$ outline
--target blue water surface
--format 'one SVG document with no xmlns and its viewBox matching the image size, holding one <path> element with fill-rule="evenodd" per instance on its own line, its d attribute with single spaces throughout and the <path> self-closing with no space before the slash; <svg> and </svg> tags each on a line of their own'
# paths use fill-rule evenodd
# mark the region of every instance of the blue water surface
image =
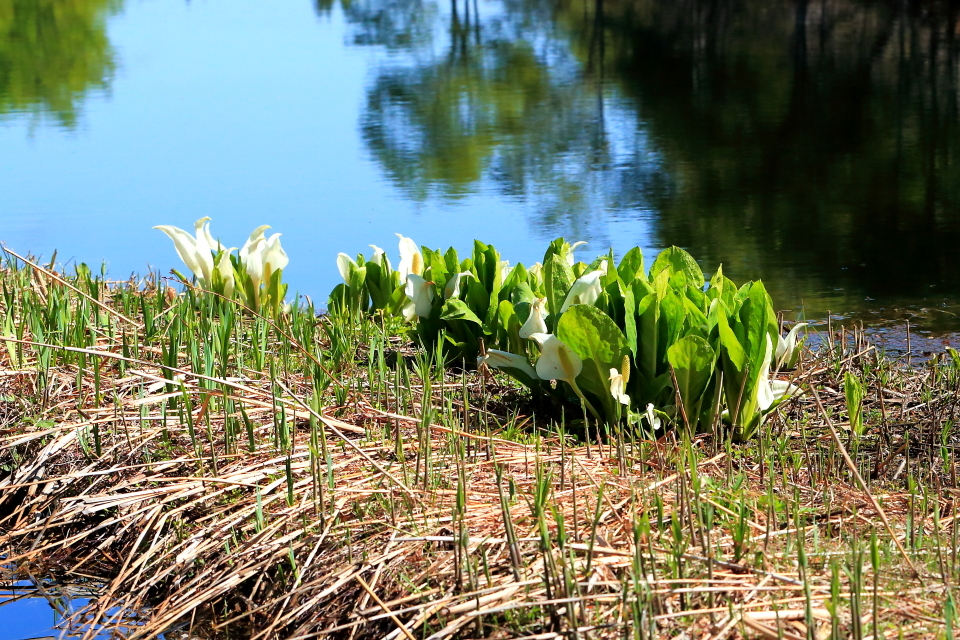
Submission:
<svg viewBox="0 0 960 640">
<path fill-rule="evenodd" d="M 351 32 L 339 7 L 321 15 L 307 0 L 206 0 L 188 3 L 170 0 L 130 0 L 106 22 L 118 66 L 108 88 L 85 96 L 76 126 L 64 127 L 44 113 L 10 118 L 0 129 L 0 200 L 4 211 L 0 239 L 16 250 L 90 263 L 106 262 L 113 277 L 180 266 L 169 241 L 151 226 L 169 223 L 189 229 L 196 218 L 211 216 L 215 235 L 238 247 L 255 226 L 268 223 L 280 233 L 291 262 L 287 275 L 293 288 L 322 299 L 338 279 L 334 261 L 338 251 L 359 252 L 374 243 L 396 252 L 396 231 L 432 246 L 457 245 L 466 250 L 475 236 L 496 244 L 507 258 L 532 262 L 540 256 L 551 230 L 538 231 L 527 217 L 535 203 L 526 198 L 495 193 L 481 179 L 456 197 L 413 199 L 387 177 L 366 148 L 359 129 L 370 76 L 398 55 L 380 46 L 351 46 Z M 651 244 L 643 217 L 583 224 L 582 235 L 598 239 L 597 253 L 611 241 L 619 247 Z M 489 2 L 493 13 L 503 9 Z"/>
</svg>

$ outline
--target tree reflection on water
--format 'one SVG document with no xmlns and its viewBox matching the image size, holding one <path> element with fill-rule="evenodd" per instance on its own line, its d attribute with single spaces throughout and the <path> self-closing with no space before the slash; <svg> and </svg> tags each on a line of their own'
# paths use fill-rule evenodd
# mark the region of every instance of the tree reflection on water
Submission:
<svg viewBox="0 0 960 640">
<path fill-rule="evenodd" d="M 928 296 L 960 289 L 956 248 L 960 235 L 960 134 L 957 109 L 958 15 L 956 3 L 814 2 L 671 2 L 606 0 L 602 6 L 606 61 L 624 91 L 630 94 L 679 188 L 657 199 L 659 237 L 664 244 L 681 244 L 709 263 L 724 262 L 733 274 L 773 280 L 774 290 L 825 297 L 835 288 L 844 288 L 850 297 Z M 565 3 L 559 18 L 573 30 L 583 58 L 593 35 L 582 15 L 598 15 L 596 2 Z"/>
<path fill-rule="evenodd" d="M 343 4 L 356 43 L 382 46 L 391 52 L 372 80 L 361 125 L 367 145 L 388 176 L 412 199 L 459 198 L 485 188 L 534 202 L 532 223 L 547 235 L 589 236 L 595 220 L 613 216 L 651 216 L 657 244 L 686 246 L 711 269 L 721 261 L 735 278 L 763 277 L 779 300 L 794 306 L 804 301 L 810 313 L 874 304 L 862 299 L 885 297 L 890 304 L 960 293 L 956 247 L 960 239 L 957 104 L 957 4 L 786 0 L 769 3 L 723 0 L 505 0 L 499 11 L 478 11 L 475 3 L 454 0 L 449 6 L 420 0 L 369 0 Z"/>
<path fill-rule="evenodd" d="M 633 110 L 621 108 L 608 94 L 610 88 L 599 79 L 585 76 L 578 60 L 549 33 L 550 16 L 535 6 L 500 11 L 489 17 L 481 14 L 475 1 L 452 0 L 446 11 L 421 1 L 381 2 L 345 2 L 344 13 L 355 29 L 349 40 L 404 53 L 387 57 L 371 81 L 360 129 L 370 151 L 396 186 L 415 201 L 436 197 L 454 201 L 487 189 L 510 198 L 536 202 L 535 229 L 543 236 L 564 233 L 581 238 L 598 238 L 596 219 L 611 211 L 647 209 L 647 192 L 664 180 L 657 155 L 649 149 Z"/>
<path fill-rule="evenodd" d="M 67 128 L 75 125 L 84 96 L 93 90 L 106 90 L 115 68 L 114 56 L 105 29 L 106 17 L 121 6 L 121 0 L 0 0 L 0 115 L 26 113 L 35 116 L 48 115 Z"/>
</svg>

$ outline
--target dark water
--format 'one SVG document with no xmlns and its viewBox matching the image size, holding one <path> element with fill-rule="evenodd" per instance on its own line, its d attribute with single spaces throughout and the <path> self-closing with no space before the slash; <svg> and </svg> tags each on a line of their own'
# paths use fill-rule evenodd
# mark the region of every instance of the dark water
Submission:
<svg viewBox="0 0 960 640">
<path fill-rule="evenodd" d="M 336 281 L 334 254 L 364 250 L 369 242 L 392 248 L 396 230 L 428 245 L 467 247 L 474 236 L 493 242 L 512 260 L 534 261 L 553 236 L 590 240 L 591 251 L 640 245 L 650 253 L 673 243 L 687 248 L 711 271 L 719 262 L 735 279 L 763 278 L 779 307 L 816 319 L 830 311 L 871 321 L 911 318 L 922 330 L 960 330 L 960 136 L 957 87 L 960 5 L 955 2 L 664 0 L 289 0 L 0 0 L 0 238 L 15 249 L 94 263 L 107 259 L 113 276 L 178 265 L 171 246 L 152 224 L 188 226 L 201 215 L 213 216 L 215 233 L 236 245 L 262 221 L 284 233 L 294 287 L 321 299 Z"/>
</svg>

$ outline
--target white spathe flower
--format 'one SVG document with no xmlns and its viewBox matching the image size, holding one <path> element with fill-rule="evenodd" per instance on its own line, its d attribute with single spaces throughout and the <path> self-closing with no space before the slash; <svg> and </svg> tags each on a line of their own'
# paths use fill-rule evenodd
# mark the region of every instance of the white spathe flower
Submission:
<svg viewBox="0 0 960 640">
<path fill-rule="evenodd" d="M 653 403 L 648 403 L 643 416 L 648 422 L 652 431 L 656 431 L 660 429 L 662 423 L 660 418 L 656 415 Z"/>
<path fill-rule="evenodd" d="M 426 280 L 419 275 L 411 273 L 407 277 L 404 291 L 409 301 L 413 306 L 412 312 L 421 318 L 425 318 L 429 317 L 432 309 L 432 304 L 435 297 L 434 283 Z"/>
<path fill-rule="evenodd" d="M 585 274 L 576 280 L 572 286 L 565 299 L 560 311 L 562 313 L 574 304 L 586 304 L 590 305 L 594 304 L 599 297 L 602 291 L 601 277 L 606 273 L 606 259 L 601 264 L 601 268 Z"/>
<path fill-rule="evenodd" d="M 530 365 L 525 357 L 520 355 L 500 350 L 490 349 L 482 356 L 478 357 L 477 361 L 478 365 L 484 364 L 491 368 L 512 368 L 520 370 L 534 380 L 540 379 L 536 371 Z"/>
<path fill-rule="evenodd" d="M 255 293 L 258 294 L 261 283 L 269 282 L 274 272 L 283 270 L 289 264 L 289 258 L 281 246 L 279 238 L 281 234 L 277 233 L 268 238 L 264 238 L 264 230 L 270 226 L 263 225 L 254 231 L 240 252 L 240 259 L 246 272 L 251 279 Z"/>
<path fill-rule="evenodd" d="M 153 228 L 160 230 L 173 240 L 178 256 L 197 278 L 202 287 L 209 287 L 212 282 L 212 273 L 214 265 L 209 229 L 209 217 L 199 219 L 195 223 L 195 237 L 180 228 L 169 225 L 158 225 Z"/>
<path fill-rule="evenodd" d="M 501 282 L 505 281 L 509 275 L 511 271 L 510 263 L 507 259 L 499 262 L 499 267 L 501 279 Z"/>
<path fill-rule="evenodd" d="M 766 338 L 764 358 L 761 364 L 760 373 L 758 380 L 757 400 L 759 411 L 768 411 L 776 402 L 785 396 L 792 395 L 799 388 L 787 382 L 770 378 L 770 370 L 772 346 L 772 342 L 768 334 Z"/>
<path fill-rule="evenodd" d="M 211 217 L 205 217 L 196 221 L 197 231 L 198 234 L 202 233 L 208 245 L 213 252 L 218 252 L 224 249 L 224 247 L 218 239 L 214 239 L 209 230 Z M 202 226 L 199 225 L 202 221 Z"/>
<path fill-rule="evenodd" d="M 393 272 L 391 266 L 389 259 L 384 250 L 377 246 L 371 244 L 370 247 L 374 250 L 374 254 L 371 259 L 371 262 L 379 265 L 386 276 Z"/>
<path fill-rule="evenodd" d="M 797 335 L 802 328 L 808 326 L 808 323 L 801 322 L 793 326 L 785 338 L 778 334 L 778 339 L 775 356 L 778 367 L 789 366 L 794 360 L 794 356 L 797 346 Z"/>
<path fill-rule="evenodd" d="M 576 377 L 581 373 L 583 366 L 581 358 L 567 345 L 553 334 L 541 333 L 534 333 L 529 337 L 541 346 L 541 354 L 536 364 L 536 371 L 539 377 L 546 380 L 563 380 L 576 388 Z"/>
<path fill-rule="evenodd" d="M 398 233 L 399 243 L 399 248 L 401 259 L 398 268 L 401 280 L 405 280 L 409 274 L 422 275 L 424 267 L 423 257 L 417 245 L 413 240 Z"/>
<path fill-rule="evenodd" d="M 264 264 L 273 270 L 283 270 L 289 263 L 289 258 L 282 247 L 279 239 L 281 235 L 279 232 L 267 239 L 263 253 Z"/>
<path fill-rule="evenodd" d="M 252 232 L 243 246 L 240 250 L 239 255 L 241 262 L 245 264 L 247 257 L 256 244 L 265 239 L 265 230 L 271 228 L 270 225 L 261 225 Z"/>
<path fill-rule="evenodd" d="M 577 241 L 572 244 L 567 254 L 567 260 L 569 265 L 571 266 L 575 265 L 574 250 L 580 246 L 588 243 L 585 241 Z"/>
<path fill-rule="evenodd" d="M 758 407 L 761 411 L 765 411 L 772 405 L 775 400 L 770 383 L 770 377 L 769 373 L 771 361 L 772 343 L 769 335 L 765 336 L 764 356 L 760 368 L 759 375 L 757 381 L 757 403 Z"/>
<path fill-rule="evenodd" d="M 795 393 L 800 389 L 797 386 L 781 380 L 774 379 L 770 381 L 771 391 L 775 401 L 787 396 L 793 395 Z"/>
<path fill-rule="evenodd" d="M 356 269 L 360 267 L 353 258 L 347 254 L 340 252 L 337 257 L 337 264 L 339 272 L 342 278 L 348 286 L 350 283 L 351 266 Z"/>
<path fill-rule="evenodd" d="M 543 265 L 541 262 L 536 262 L 528 269 L 528 273 L 533 276 L 538 280 L 542 277 L 542 273 Z"/>
<path fill-rule="evenodd" d="M 610 389 L 612 397 L 621 404 L 626 405 L 630 405 L 630 398 L 625 391 L 625 387 L 628 380 L 620 371 L 615 368 L 610 368 Z M 628 371 L 627 376 L 630 376 Z"/>
<path fill-rule="evenodd" d="M 519 336 L 524 339 L 529 339 L 534 333 L 547 333 L 548 330 L 545 321 L 545 306 L 547 302 L 547 298 L 536 298 L 530 305 L 530 312 L 527 319 L 519 330 Z"/>
<path fill-rule="evenodd" d="M 413 320 L 416 316 L 416 307 L 415 303 L 411 299 L 407 299 L 401 309 L 401 313 L 405 321 L 409 322 Z"/>
<path fill-rule="evenodd" d="M 469 270 L 452 275 L 448 280 L 444 289 L 444 299 L 458 298 L 461 292 L 461 279 L 474 276 Z"/>
</svg>

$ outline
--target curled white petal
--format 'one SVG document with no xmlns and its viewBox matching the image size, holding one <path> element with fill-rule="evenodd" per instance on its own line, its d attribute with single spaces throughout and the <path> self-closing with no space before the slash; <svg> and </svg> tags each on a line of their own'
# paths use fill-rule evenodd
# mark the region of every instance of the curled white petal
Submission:
<svg viewBox="0 0 960 640">
<path fill-rule="evenodd" d="M 533 379 L 540 379 L 536 372 L 530 365 L 525 357 L 520 355 L 504 351 L 493 349 L 489 349 L 485 355 L 478 358 L 478 365 L 485 364 L 491 368 L 514 368 L 522 371 Z"/>
<path fill-rule="evenodd" d="M 432 304 L 435 297 L 434 284 L 426 280 L 418 274 L 408 274 L 404 291 L 409 301 L 413 303 L 414 307 L 413 312 L 422 319 L 430 316 L 432 309 Z"/>
<path fill-rule="evenodd" d="M 625 386 L 626 382 L 624 377 L 620 371 L 615 368 L 610 368 L 610 389 L 612 397 L 620 403 L 624 405 L 630 405 L 630 398 L 625 391 Z"/>
<path fill-rule="evenodd" d="M 547 298 L 536 298 L 530 305 L 530 313 L 527 319 L 519 330 L 519 336 L 524 339 L 529 339 L 534 333 L 547 333 L 548 330 L 545 321 L 545 309 Z"/>
<path fill-rule="evenodd" d="M 501 281 L 505 281 L 511 272 L 510 261 L 499 261 L 499 267 L 500 271 Z"/>
<path fill-rule="evenodd" d="M 289 259 L 282 247 L 279 239 L 281 235 L 280 233 L 273 234 L 265 243 L 263 250 L 263 258 L 264 264 L 268 266 L 270 271 L 283 270 L 289 263 Z"/>
<path fill-rule="evenodd" d="M 799 387 L 788 382 L 774 379 L 770 381 L 771 392 L 775 400 L 778 400 L 786 396 L 790 396 L 799 391 Z"/>
<path fill-rule="evenodd" d="M 801 322 L 793 326 L 785 338 L 779 335 L 777 336 L 778 340 L 775 357 L 778 366 L 782 366 L 790 364 L 793 359 L 797 344 L 797 335 L 802 328 L 808 326 L 808 323 Z"/>
<path fill-rule="evenodd" d="M 588 244 L 586 241 L 577 241 L 572 244 L 567 255 L 567 260 L 570 266 L 573 266 L 575 263 L 574 253 L 575 249 L 582 245 Z"/>
<path fill-rule="evenodd" d="M 223 284 L 224 288 L 223 294 L 227 297 L 232 297 L 235 287 L 235 279 L 233 267 L 230 258 L 230 254 L 237 248 L 231 247 L 231 248 L 222 250 L 216 264 L 216 269 Z"/>
<path fill-rule="evenodd" d="M 401 259 L 398 268 L 401 279 L 405 279 L 409 274 L 422 275 L 423 271 L 423 259 L 418 247 L 413 240 L 398 233 L 399 243 L 399 248 Z"/>
<path fill-rule="evenodd" d="M 595 303 L 602 291 L 602 287 L 600 279 L 604 274 L 603 270 L 598 269 L 585 274 L 575 281 L 567 295 L 561 308 L 561 313 L 566 311 L 572 305 L 578 303 L 591 305 Z"/>
<path fill-rule="evenodd" d="M 196 238 L 184 230 L 174 226 L 168 225 L 159 225 L 152 228 L 160 230 L 166 234 L 174 243 L 175 248 L 181 260 L 200 281 L 204 287 L 208 284 L 198 255 Z"/>
<path fill-rule="evenodd" d="M 222 251 L 225 247 L 216 239 L 214 239 L 210 232 L 210 217 L 203 217 L 194 224 L 197 226 L 197 234 L 203 233 L 205 239 L 207 244 L 211 249 L 212 251 L 217 252 Z"/>
<path fill-rule="evenodd" d="M 340 274 L 345 283 L 349 284 L 349 278 L 351 271 L 351 266 L 358 267 L 356 262 L 350 255 L 340 252 L 337 257 L 337 265 Z"/>
<path fill-rule="evenodd" d="M 240 252 L 241 263 L 252 282 L 254 290 L 259 290 L 260 285 L 264 278 L 265 265 L 263 259 L 263 249 L 266 241 L 261 232 L 261 236 L 252 242 L 248 241 Z"/>
<path fill-rule="evenodd" d="M 773 403 L 775 399 L 773 393 L 770 382 L 770 369 L 772 350 L 772 342 L 768 334 L 765 338 L 764 357 L 761 364 L 759 375 L 757 381 L 757 406 L 762 411 L 766 411 Z"/>
<path fill-rule="evenodd" d="M 553 334 L 541 333 L 534 333 L 529 337 L 541 346 L 541 354 L 536 364 L 536 371 L 540 378 L 548 380 L 562 380 L 574 385 L 576 377 L 581 373 L 583 366 L 581 358 L 567 345 Z"/>
<path fill-rule="evenodd" d="M 265 240 L 265 230 L 270 228 L 270 225 L 263 225 L 258 227 L 252 232 L 243 246 L 240 250 L 239 255 L 242 261 L 246 258 L 254 247 L 256 245 L 261 241 Z"/>
<path fill-rule="evenodd" d="M 471 271 L 465 271 L 453 275 L 448 280 L 444 289 L 444 295 L 445 299 L 455 298 L 459 297 L 461 290 L 461 282 L 463 278 L 474 277 Z"/>
<path fill-rule="evenodd" d="M 657 431 L 661 426 L 661 419 L 656 415 L 653 403 L 648 403 L 644 413 L 644 417 L 648 422 L 652 430 Z"/>
</svg>

